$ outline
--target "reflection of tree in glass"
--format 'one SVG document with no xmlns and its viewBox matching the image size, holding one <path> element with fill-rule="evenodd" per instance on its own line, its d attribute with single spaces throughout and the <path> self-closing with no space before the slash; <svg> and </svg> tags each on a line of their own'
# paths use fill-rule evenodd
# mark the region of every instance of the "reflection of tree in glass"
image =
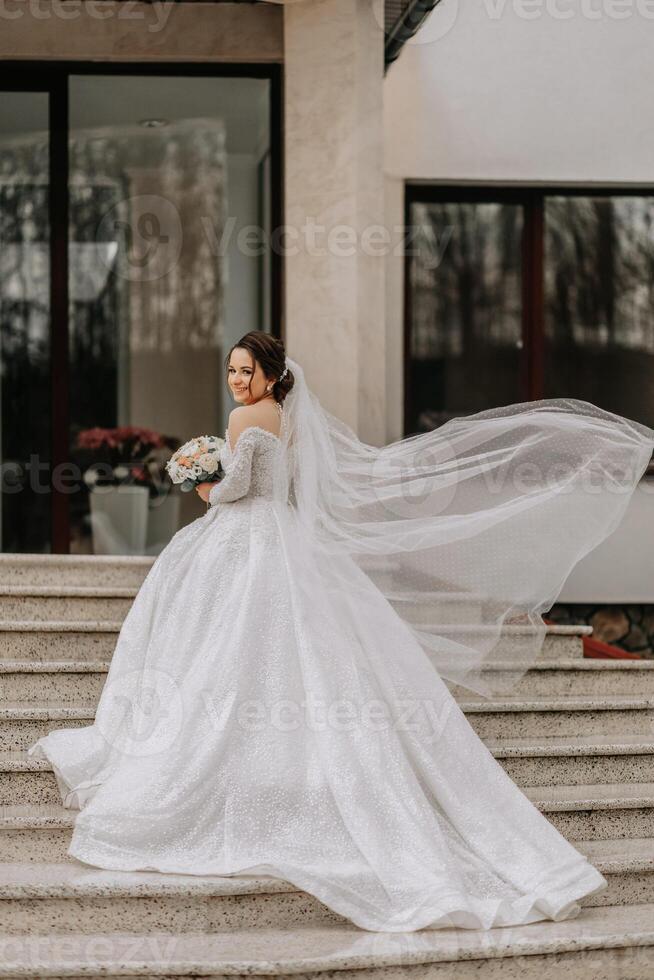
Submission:
<svg viewBox="0 0 654 980">
<path fill-rule="evenodd" d="M 430 428 L 453 416 L 516 400 L 518 393 L 518 366 L 521 341 L 521 257 L 522 211 L 517 205 L 488 202 L 415 202 L 412 212 L 411 309 L 410 335 L 411 377 L 408 394 L 407 430 Z"/>
<path fill-rule="evenodd" d="M 591 401 L 609 410 L 651 425 L 654 420 L 654 390 L 650 381 L 654 367 L 654 197 L 574 197 L 547 198 L 545 216 L 546 239 L 545 288 L 545 397 L 571 396 Z"/>
<path fill-rule="evenodd" d="M 445 354 L 453 356 L 472 351 L 474 340 L 501 346 L 514 345 L 520 336 L 520 250 L 521 217 L 518 207 L 493 203 L 445 203 L 415 204 L 413 216 L 415 235 L 412 267 L 412 355 L 417 358 Z"/>
<path fill-rule="evenodd" d="M 654 352 L 654 198 L 624 197 L 602 198 L 564 197 L 547 199 L 546 208 L 546 335 L 555 342 L 572 342 L 583 347 L 622 347 Z"/>
</svg>

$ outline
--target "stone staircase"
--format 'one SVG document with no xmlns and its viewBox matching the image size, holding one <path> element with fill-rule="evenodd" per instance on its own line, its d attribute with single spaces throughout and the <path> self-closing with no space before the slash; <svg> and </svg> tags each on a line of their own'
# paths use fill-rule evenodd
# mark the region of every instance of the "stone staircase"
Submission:
<svg viewBox="0 0 654 980">
<path fill-rule="evenodd" d="M 153 559 L 0 555 L 0 977 L 176 976 L 342 978 L 455 978 L 557 975 L 565 970 L 588 979 L 654 977 L 654 661 L 583 660 L 582 639 L 589 627 L 550 627 L 540 658 L 509 696 L 489 701 L 452 688 L 472 724 L 506 770 L 535 804 L 606 875 L 610 888 L 587 901 L 578 919 L 487 931 L 426 929 L 419 933 L 367 933 L 335 915 L 314 898 L 277 879 L 249 876 L 226 878 L 103 871 L 76 862 L 65 854 L 76 812 L 64 809 L 48 763 L 26 757 L 27 746 L 51 729 L 91 723 L 120 625 Z M 506 661 L 491 669 L 511 671 L 508 648 Z"/>
</svg>

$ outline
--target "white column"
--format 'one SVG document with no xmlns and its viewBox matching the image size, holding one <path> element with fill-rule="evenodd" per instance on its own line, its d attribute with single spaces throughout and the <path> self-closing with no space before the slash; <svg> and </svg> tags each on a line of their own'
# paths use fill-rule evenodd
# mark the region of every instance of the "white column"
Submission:
<svg viewBox="0 0 654 980">
<path fill-rule="evenodd" d="M 284 7 L 285 112 L 285 221 L 287 228 L 285 266 L 285 337 L 289 354 L 304 365 L 309 383 L 328 409 L 352 426 L 366 442 L 384 443 L 386 389 L 384 291 L 382 108 L 384 39 L 380 11 L 371 0 L 303 0 Z"/>
</svg>

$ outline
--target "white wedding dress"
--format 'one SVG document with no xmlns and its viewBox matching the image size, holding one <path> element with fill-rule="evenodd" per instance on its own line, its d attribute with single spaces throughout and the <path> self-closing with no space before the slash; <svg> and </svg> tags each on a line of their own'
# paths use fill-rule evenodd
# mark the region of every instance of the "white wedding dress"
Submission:
<svg viewBox="0 0 654 980">
<path fill-rule="evenodd" d="M 93 727 L 52 731 L 29 749 L 51 760 L 66 806 L 80 808 L 68 853 L 81 861 L 102 868 L 210 875 L 263 874 L 284 878 L 364 929 L 398 931 L 447 926 L 486 928 L 568 917 L 579 912 L 579 899 L 607 886 L 604 877 L 552 826 L 509 777 L 471 727 L 411 629 L 352 556 L 313 548 L 292 493 L 281 505 L 275 496 L 275 470 L 288 448 L 283 439 L 255 425 L 242 433 L 234 450 L 223 448 L 224 479 L 213 489 L 207 513 L 179 531 L 155 561 L 124 620 Z"/>
</svg>

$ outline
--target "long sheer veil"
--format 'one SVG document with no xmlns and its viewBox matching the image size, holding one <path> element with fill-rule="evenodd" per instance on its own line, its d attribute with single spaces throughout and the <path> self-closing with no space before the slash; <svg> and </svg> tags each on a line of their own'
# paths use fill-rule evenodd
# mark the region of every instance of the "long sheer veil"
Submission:
<svg viewBox="0 0 654 980">
<path fill-rule="evenodd" d="M 510 690 L 539 654 L 547 629 L 542 617 L 554 602 L 574 565 L 617 527 L 654 450 L 654 430 L 578 399 L 548 399 L 505 406 L 450 420 L 436 430 L 409 437 L 379 448 L 363 443 L 349 427 L 325 410 L 307 385 L 301 365 L 287 357 L 296 382 L 285 401 L 281 437 L 287 452 L 281 454 L 276 491 L 280 500 L 291 501 L 300 536 L 333 589 L 342 589 L 352 610 L 378 608 L 381 623 L 391 605 L 442 677 L 486 696 Z"/>
</svg>

